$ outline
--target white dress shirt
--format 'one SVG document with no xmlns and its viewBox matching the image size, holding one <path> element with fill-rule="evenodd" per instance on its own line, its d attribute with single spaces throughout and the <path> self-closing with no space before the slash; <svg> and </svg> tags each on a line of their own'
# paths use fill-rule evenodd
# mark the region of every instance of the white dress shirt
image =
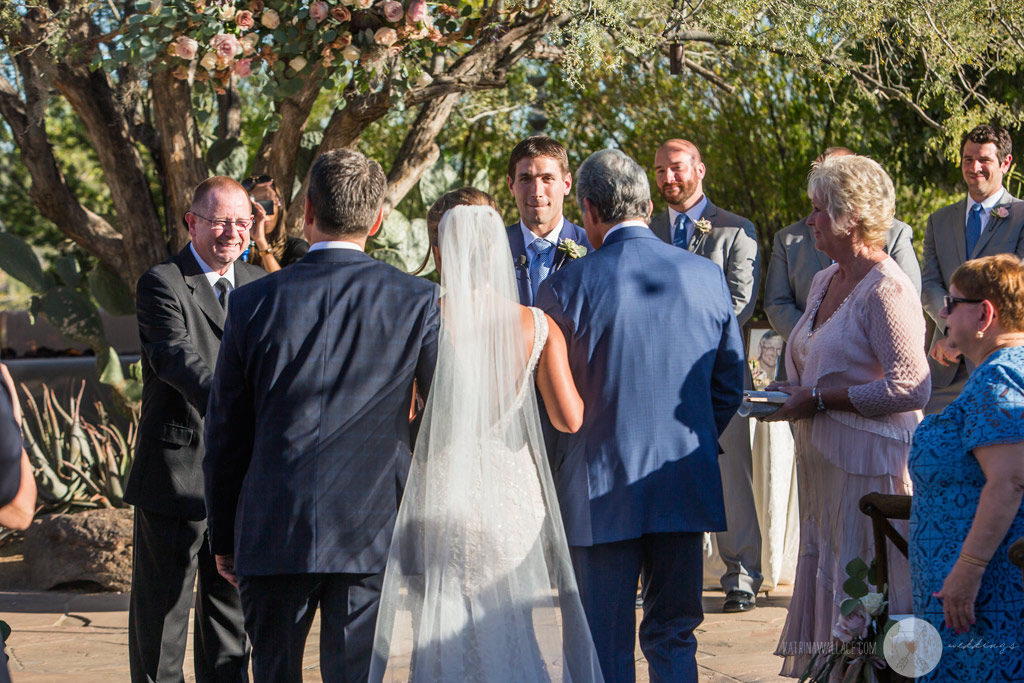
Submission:
<svg viewBox="0 0 1024 683">
<path fill-rule="evenodd" d="M 363 247 L 356 243 L 342 240 L 332 240 L 328 241 L 322 241 L 316 242 L 309 247 L 308 252 L 327 249 L 347 249 L 359 251 L 364 251 Z"/>
<path fill-rule="evenodd" d="M 222 278 L 227 278 L 233 290 L 235 286 L 234 273 L 234 263 L 231 264 L 226 272 L 222 275 L 218 273 L 205 262 L 199 255 L 194 246 L 190 242 L 189 246 L 193 255 L 207 279 L 212 287 Z"/>
<path fill-rule="evenodd" d="M 606 232 L 602 241 L 606 242 L 609 236 L 615 231 L 625 227 L 643 227 L 649 229 L 649 225 L 645 222 L 641 220 L 629 220 L 622 222 L 615 225 Z"/>
</svg>

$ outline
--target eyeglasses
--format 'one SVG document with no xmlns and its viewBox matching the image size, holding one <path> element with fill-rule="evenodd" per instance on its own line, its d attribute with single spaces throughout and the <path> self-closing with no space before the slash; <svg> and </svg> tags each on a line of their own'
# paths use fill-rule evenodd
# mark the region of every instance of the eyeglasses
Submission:
<svg viewBox="0 0 1024 683">
<path fill-rule="evenodd" d="M 244 231 L 249 229 L 252 225 L 254 221 L 253 215 L 246 219 L 230 219 L 226 218 L 212 219 L 201 215 L 193 211 L 190 212 L 194 215 L 209 222 L 214 226 L 223 230 L 232 226 L 239 231 Z"/>
<path fill-rule="evenodd" d="M 953 311 L 957 304 L 964 303 L 974 304 L 983 302 L 985 299 L 972 299 L 956 297 L 949 295 L 944 295 L 944 306 L 947 312 L 947 314 Z"/>
<path fill-rule="evenodd" d="M 256 185 L 267 183 L 273 183 L 273 179 L 271 176 L 264 174 L 255 176 L 251 176 L 242 181 L 242 185 L 245 190 L 249 191 Z"/>
</svg>

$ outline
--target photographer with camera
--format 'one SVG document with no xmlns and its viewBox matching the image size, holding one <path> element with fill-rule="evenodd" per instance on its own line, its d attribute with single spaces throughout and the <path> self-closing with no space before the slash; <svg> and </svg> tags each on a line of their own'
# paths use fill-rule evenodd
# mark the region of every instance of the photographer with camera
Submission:
<svg viewBox="0 0 1024 683">
<path fill-rule="evenodd" d="M 303 239 L 287 235 L 285 230 L 286 220 L 285 209 L 273 179 L 266 174 L 247 178 L 241 183 L 248 193 L 253 205 L 254 224 L 251 233 L 252 243 L 246 258 L 247 262 L 260 266 L 270 274 L 301 259 L 309 249 L 308 243 Z"/>
</svg>

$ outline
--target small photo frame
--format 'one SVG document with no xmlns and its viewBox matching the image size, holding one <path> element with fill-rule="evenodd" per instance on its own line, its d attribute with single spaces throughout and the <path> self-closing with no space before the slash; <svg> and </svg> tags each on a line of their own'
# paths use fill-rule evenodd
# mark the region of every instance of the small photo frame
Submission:
<svg viewBox="0 0 1024 683">
<path fill-rule="evenodd" d="M 747 362 L 753 384 L 753 390 L 762 391 L 770 384 L 785 377 L 784 361 L 785 357 L 785 338 L 776 332 L 766 323 L 753 323 L 749 329 L 747 344 Z"/>
</svg>

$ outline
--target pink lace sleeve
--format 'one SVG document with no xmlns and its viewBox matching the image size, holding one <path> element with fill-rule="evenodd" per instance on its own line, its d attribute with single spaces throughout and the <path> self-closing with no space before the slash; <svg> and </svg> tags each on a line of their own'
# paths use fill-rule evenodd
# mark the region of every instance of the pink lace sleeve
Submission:
<svg viewBox="0 0 1024 683">
<path fill-rule="evenodd" d="M 871 351 L 881 366 L 884 376 L 880 379 L 861 385 L 851 386 L 848 391 L 849 398 L 858 412 L 867 417 L 910 411 L 924 408 L 929 398 L 931 389 L 929 369 L 924 349 L 925 337 L 925 323 L 918 298 L 910 285 L 887 276 L 864 298 L 864 323 Z"/>
</svg>

